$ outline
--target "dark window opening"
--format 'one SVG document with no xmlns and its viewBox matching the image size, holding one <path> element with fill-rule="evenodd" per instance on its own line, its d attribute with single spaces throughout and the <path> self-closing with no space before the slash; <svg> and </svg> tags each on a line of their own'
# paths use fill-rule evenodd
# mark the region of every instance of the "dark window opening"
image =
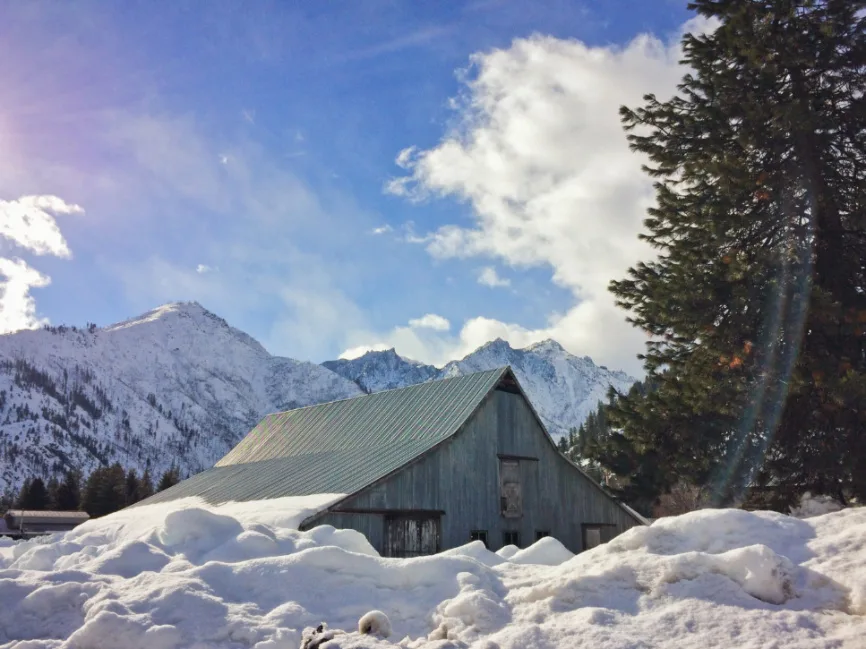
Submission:
<svg viewBox="0 0 866 649">
<path fill-rule="evenodd" d="M 486 530 L 472 530 L 470 533 L 470 541 L 482 541 L 486 548 L 488 546 L 488 536 Z"/>
<path fill-rule="evenodd" d="M 501 516 L 508 518 L 520 518 L 522 515 L 522 494 L 520 478 L 520 464 L 518 460 L 510 459 L 500 459 L 500 488 Z"/>
<path fill-rule="evenodd" d="M 583 549 L 588 550 L 601 545 L 604 541 L 603 531 L 602 530 L 603 526 L 601 525 L 584 524 L 582 527 L 583 531 Z"/>
<path fill-rule="evenodd" d="M 537 530 L 536 533 L 536 541 L 537 541 L 543 538 L 550 536 L 550 532 L 547 530 Z"/>
<path fill-rule="evenodd" d="M 520 547 L 520 536 L 518 531 L 503 531 L 503 546 L 512 545 Z"/>
</svg>

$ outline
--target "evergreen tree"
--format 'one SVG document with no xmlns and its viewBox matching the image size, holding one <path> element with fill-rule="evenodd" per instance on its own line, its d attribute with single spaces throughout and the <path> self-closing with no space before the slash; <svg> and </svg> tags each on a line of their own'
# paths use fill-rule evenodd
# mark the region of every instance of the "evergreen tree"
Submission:
<svg viewBox="0 0 866 649">
<path fill-rule="evenodd" d="M 557 443 L 557 447 L 560 452 L 564 454 L 568 452 L 568 441 L 566 435 L 559 438 Z"/>
<path fill-rule="evenodd" d="M 60 484 L 56 476 L 52 475 L 49 479 L 46 488 L 48 496 L 48 504 L 47 509 L 53 510 L 57 510 L 57 499 L 59 486 Z"/>
<path fill-rule="evenodd" d="M 74 511 L 79 509 L 81 497 L 80 494 L 80 484 L 81 480 L 79 472 L 71 470 L 66 472 L 63 480 L 58 486 L 54 500 L 54 508 L 61 511 Z"/>
<path fill-rule="evenodd" d="M 157 492 L 163 491 L 180 482 L 180 473 L 178 467 L 173 466 L 165 472 L 162 476 L 157 487 Z"/>
<path fill-rule="evenodd" d="M 92 518 L 106 513 L 101 500 L 103 492 L 103 485 L 106 480 L 106 469 L 103 467 L 98 467 L 91 472 L 85 483 L 82 495 L 82 509 L 88 513 Z"/>
<path fill-rule="evenodd" d="M 149 467 L 146 468 L 139 482 L 138 488 L 137 501 L 143 500 L 154 494 L 154 487 L 152 478 Z"/>
<path fill-rule="evenodd" d="M 124 507 L 126 503 L 126 475 L 123 469 L 118 463 L 110 467 L 101 467 L 94 470 L 88 478 L 84 492 L 82 505 L 84 510 L 94 518 L 112 513 Z"/>
<path fill-rule="evenodd" d="M 125 505 L 128 506 L 140 501 L 140 495 L 141 483 L 139 478 L 135 469 L 133 468 L 126 473 L 125 484 Z"/>
<path fill-rule="evenodd" d="M 0 515 L 2 515 L 9 509 L 14 508 L 15 498 L 15 493 L 12 488 L 7 486 L 7 487 L 0 495 Z"/>
<path fill-rule="evenodd" d="M 722 23 L 713 33 L 683 37 L 684 61 L 694 70 L 683 77 L 677 97 L 663 103 L 651 94 L 637 110 L 622 107 L 621 114 L 632 148 L 648 156 L 647 173 L 655 179 L 656 205 L 650 209 L 643 238 L 661 252 L 658 258 L 630 268 L 629 278 L 610 285 L 618 303 L 631 311 L 631 321 L 651 335 L 643 362 L 658 389 L 617 400 L 608 413 L 621 433 L 608 448 L 608 461 L 622 461 L 621 471 L 642 468 L 645 493 L 659 493 L 680 481 L 711 485 L 717 503 L 735 501 L 746 486 L 761 480 L 826 493 L 866 496 L 866 194 L 866 21 L 863 0 L 695 0 L 689 7 Z"/>
<path fill-rule="evenodd" d="M 50 504 L 48 491 L 43 480 L 39 477 L 26 480 L 19 493 L 16 505 L 17 508 L 27 510 L 47 510 Z"/>
</svg>

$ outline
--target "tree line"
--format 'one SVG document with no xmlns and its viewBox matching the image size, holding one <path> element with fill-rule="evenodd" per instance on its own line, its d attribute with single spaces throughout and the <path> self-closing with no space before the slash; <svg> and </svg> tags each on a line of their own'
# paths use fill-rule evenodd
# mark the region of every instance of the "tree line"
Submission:
<svg viewBox="0 0 866 649">
<path fill-rule="evenodd" d="M 94 518 L 109 514 L 145 499 L 178 483 L 181 478 L 179 469 L 173 466 L 164 472 L 155 483 L 148 467 L 141 475 L 134 469 L 125 470 L 118 462 L 113 465 L 97 468 L 84 479 L 79 471 L 71 470 L 66 472 L 61 479 L 52 476 L 47 482 L 40 477 L 27 478 L 17 493 L 9 493 L 0 500 L 0 511 L 12 508 L 28 510 L 84 511 Z"/>
<path fill-rule="evenodd" d="M 649 388 L 614 395 L 596 412 L 596 421 L 573 439 L 581 455 L 606 470 L 616 491 L 647 513 L 661 497 L 685 486 L 715 505 L 740 504 L 762 492 L 779 496 L 766 505 L 783 510 L 804 491 L 832 496 L 843 502 L 866 499 L 866 14 L 863 0 L 695 0 L 688 5 L 716 28 L 682 37 L 682 62 L 688 67 L 673 98 L 665 101 L 648 94 L 639 106 L 621 108 L 620 115 L 631 148 L 645 159 L 644 169 L 655 188 L 655 203 L 648 211 L 641 237 L 657 251 L 657 256 L 637 263 L 609 287 L 617 303 L 649 338 L 642 358 Z"/>
</svg>

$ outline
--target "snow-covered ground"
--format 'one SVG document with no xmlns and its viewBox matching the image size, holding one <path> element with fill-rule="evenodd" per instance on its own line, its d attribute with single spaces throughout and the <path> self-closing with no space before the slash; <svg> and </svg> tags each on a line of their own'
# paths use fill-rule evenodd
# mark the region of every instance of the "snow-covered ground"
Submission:
<svg viewBox="0 0 866 649">
<path fill-rule="evenodd" d="M 381 559 L 361 534 L 323 526 L 307 532 L 296 531 L 299 520 L 335 499 L 338 495 L 207 507 L 193 500 L 135 508 L 87 523 L 65 535 L 17 544 L 0 540 L 0 647 L 57 647 L 145 649 L 239 647 L 299 649 L 307 629 L 309 645 L 340 630 L 324 647 L 525 649 L 590 647 L 594 649 L 752 647 L 866 647 L 866 508 L 849 509 L 809 518 L 730 510 L 707 510 L 660 520 L 649 527 L 637 528 L 598 548 L 574 557 L 551 537 L 520 551 L 488 552 L 479 541 L 435 556 L 412 559 Z M 328 627 L 311 637 L 309 631 L 324 621 Z"/>
</svg>

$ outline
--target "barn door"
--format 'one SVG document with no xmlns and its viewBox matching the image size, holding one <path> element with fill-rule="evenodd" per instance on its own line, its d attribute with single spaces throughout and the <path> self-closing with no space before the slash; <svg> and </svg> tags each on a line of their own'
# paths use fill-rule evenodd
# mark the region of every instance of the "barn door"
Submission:
<svg viewBox="0 0 866 649">
<path fill-rule="evenodd" d="M 509 518 L 520 518 L 522 515 L 522 493 L 520 479 L 520 468 L 519 461 L 502 459 L 500 462 L 500 490 L 501 512 L 502 516 Z"/>
<path fill-rule="evenodd" d="M 440 521 L 438 517 L 430 517 L 418 518 L 407 516 L 386 517 L 386 540 L 385 555 L 392 557 L 408 557 L 434 554 L 439 551 L 440 541 Z"/>
</svg>

